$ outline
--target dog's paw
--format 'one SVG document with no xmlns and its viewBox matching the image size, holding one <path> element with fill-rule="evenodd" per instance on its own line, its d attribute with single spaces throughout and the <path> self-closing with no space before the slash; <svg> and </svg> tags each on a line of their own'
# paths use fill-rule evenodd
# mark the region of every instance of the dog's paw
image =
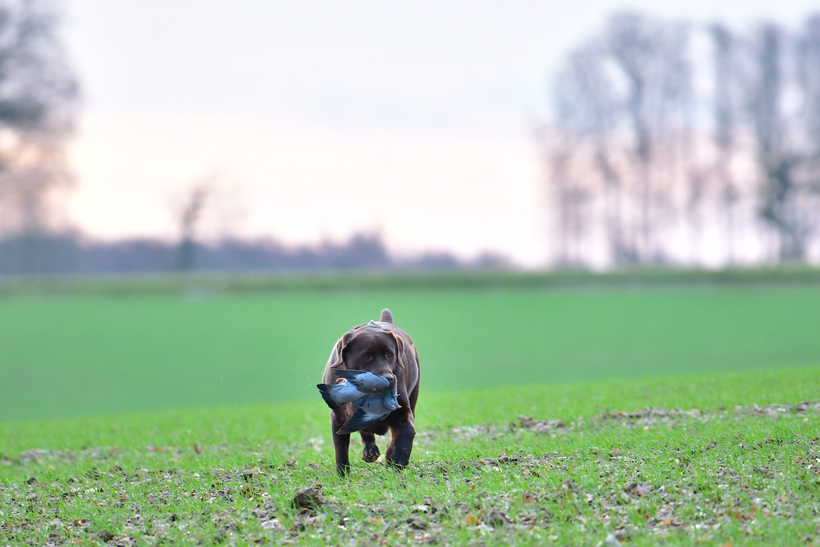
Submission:
<svg viewBox="0 0 820 547">
<path fill-rule="evenodd" d="M 387 463 L 389 467 L 399 470 L 403 469 L 409 465 L 409 454 L 402 451 L 395 451 L 391 454 L 388 454 L 386 458 Z"/>
<path fill-rule="evenodd" d="M 379 458 L 380 454 L 379 447 L 374 444 L 370 446 L 365 446 L 362 453 L 362 458 L 364 462 L 370 463 L 374 462 Z"/>
<path fill-rule="evenodd" d="M 392 460 L 387 459 L 386 462 L 389 468 L 399 471 L 403 470 L 405 468 L 409 465 L 409 460 L 403 462 Z"/>
</svg>

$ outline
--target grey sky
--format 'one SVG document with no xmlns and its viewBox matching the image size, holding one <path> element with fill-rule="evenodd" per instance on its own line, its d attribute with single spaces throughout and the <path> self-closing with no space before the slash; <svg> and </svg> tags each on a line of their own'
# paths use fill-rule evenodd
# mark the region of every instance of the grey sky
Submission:
<svg viewBox="0 0 820 547">
<path fill-rule="evenodd" d="M 593 34 L 613 11 L 633 9 L 699 23 L 719 19 L 739 27 L 767 17 L 794 25 L 815 7 L 810 1 L 664 2 L 577 1 L 573 3 L 518 1 L 315 2 L 106 0 L 71 0 L 64 6 L 66 42 L 84 88 L 83 116 L 70 153 L 79 184 L 70 209 L 74 223 L 98 237 L 173 234 L 172 205 L 186 184 L 215 170 L 223 174 L 222 204 L 209 221 L 213 234 L 271 235 L 291 243 L 343 238 L 358 230 L 382 230 L 390 247 L 407 254 L 426 248 L 451 250 L 467 257 L 484 249 L 503 251 L 529 266 L 541 263 L 547 254 L 541 170 L 531 134 L 533 121 L 546 114 L 548 80 L 567 51 Z"/>
</svg>

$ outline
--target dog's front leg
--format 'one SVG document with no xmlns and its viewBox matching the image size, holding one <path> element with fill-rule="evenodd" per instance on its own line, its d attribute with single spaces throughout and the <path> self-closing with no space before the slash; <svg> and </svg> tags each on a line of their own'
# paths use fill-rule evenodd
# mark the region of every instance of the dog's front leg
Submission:
<svg viewBox="0 0 820 547">
<path fill-rule="evenodd" d="M 336 468 L 339 475 L 344 476 L 348 473 L 350 468 L 349 457 L 349 450 L 350 434 L 338 434 L 337 432 L 344 424 L 346 419 L 342 413 L 335 411 L 331 411 L 330 422 L 331 420 L 332 436 L 335 452 Z"/>
<path fill-rule="evenodd" d="M 385 457 L 389 464 L 398 468 L 403 468 L 408 465 L 412 449 L 413 441 L 415 434 L 413 415 L 411 409 L 403 408 L 393 413 L 390 417 L 391 440 L 387 448 Z"/>
<path fill-rule="evenodd" d="M 370 463 L 374 462 L 378 459 L 380 452 L 375 439 L 375 435 L 372 434 L 360 433 L 363 446 L 362 458 L 365 462 Z"/>
</svg>

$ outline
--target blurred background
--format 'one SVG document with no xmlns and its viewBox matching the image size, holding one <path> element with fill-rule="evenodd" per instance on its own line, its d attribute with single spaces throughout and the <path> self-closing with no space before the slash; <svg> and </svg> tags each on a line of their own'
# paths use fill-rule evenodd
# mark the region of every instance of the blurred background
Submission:
<svg viewBox="0 0 820 547">
<path fill-rule="evenodd" d="M 810 1 L 674 2 L 584 0 L 561 6 L 543 2 L 425 1 L 399 5 L 373 1 L 273 3 L 260 1 L 4 0 L 0 2 L 0 294 L 0 419 L 309 397 L 336 337 L 387 307 L 430 354 L 432 384 L 441 390 L 497 385 L 492 371 L 507 366 L 505 384 L 816 363 L 818 346 L 810 327 L 817 317 L 820 246 L 820 13 Z M 743 284 L 727 275 L 716 288 L 702 271 L 746 271 Z M 670 272 L 690 272 L 665 288 L 652 288 Z M 543 291 L 558 280 L 570 289 Z"/>
</svg>

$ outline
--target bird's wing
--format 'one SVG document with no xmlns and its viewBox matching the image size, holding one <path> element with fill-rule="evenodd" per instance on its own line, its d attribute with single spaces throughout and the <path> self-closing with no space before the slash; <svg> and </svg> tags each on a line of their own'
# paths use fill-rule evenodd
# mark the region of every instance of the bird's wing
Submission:
<svg viewBox="0 0 820 547">
<path fill-rule="evenodd" d="M 349 380 L 356 379 L 360 375 L 365 373 L 364 371 L 356 370 L 340 369 L 333 372 L 340 377 Z"/>
<path fill-rule="evenodd" d="M 337 434 L 347 434 L 360 431 L 384 419 L 389 413 L 381 414 L 371 414 L 367 413 L 362 409 L 358 409 L 345 423 L 337 432 Z"/>
</svg>

